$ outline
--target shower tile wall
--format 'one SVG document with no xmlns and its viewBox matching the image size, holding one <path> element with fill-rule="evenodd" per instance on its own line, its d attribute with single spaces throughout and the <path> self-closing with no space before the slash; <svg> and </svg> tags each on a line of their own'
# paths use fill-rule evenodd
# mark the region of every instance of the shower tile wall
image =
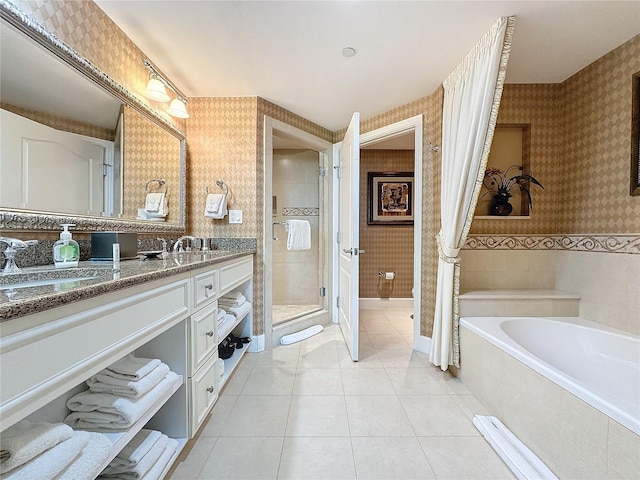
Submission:
<svg viewBox="0 0 640 480">
<path fill-rule="evenodd" d="M 311 250 L 293 251 L 286 250 L 287 234 L 283 225 L 274 225 L 274 235 L 279 240 L 273 241 L 273 305 L 317 305 L 319 301 L 320 276 L 319 267 L 319 215 L 283 215 L 284 209 L 294 207 L 319 208 L 319 199 L 318 152 L 306 150 L 274 150 L 273 161 L 273 194 L 277 199 L 276 215 L 272 217 L 272 222 L 284 222 L 291 219 L 308 220 L 311 225 Z"/>
<path fill-rule="evenodd" d="M 361 256 L 359 262 L 359 298 L 412 298 L 413 278 L 413 241 L 414 231 L 413 226 L 384 226 L 367 224 L 368 193 L 368 172 L 414 172 L 414 150 L 367 150 L 360 150 L 360 219 L 359 224 L 360 248 L 365 250 L 366 254 Z M 380 279 L 377 274 L 381 272 L 394 271 L 397 276 L 391 281 Z"/>
</svg>

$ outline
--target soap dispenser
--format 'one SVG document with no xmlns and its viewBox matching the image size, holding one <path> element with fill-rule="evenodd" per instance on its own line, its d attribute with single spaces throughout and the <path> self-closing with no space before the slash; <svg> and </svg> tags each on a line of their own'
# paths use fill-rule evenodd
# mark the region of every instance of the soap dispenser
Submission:
<svg viewBox="0 0 640 480">
<path fill-rule="evenodd" d="M 75 224 L 61 224 L 63 230 L 60 234 L 60 240 L 56 241 L 53 247 L 53 252 L 54 264 L 56 268 L 60 268 L 77 267 L 79 259 L 79 246 L 77 242 L 72 239 L 72 234 L 68 230 L 69 227 L 75 226 Z"/>
</svg>

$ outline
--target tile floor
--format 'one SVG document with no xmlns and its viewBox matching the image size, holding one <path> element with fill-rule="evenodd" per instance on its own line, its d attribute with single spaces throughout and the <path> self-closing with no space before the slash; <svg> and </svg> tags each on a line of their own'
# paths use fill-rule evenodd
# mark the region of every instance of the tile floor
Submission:
<svg viewBox="0 0 640 480">
<path fill-rule="evenodd" d="M 472 424 L 472 415 L 488 413 L 458 380 L 430 365 L 426 356 L 411 350 L 412 326 L 411 311 L 406 309 L 373 310 L 361 310 L 361 360 L 355 363 L 351 361 L 338 326 L 331 325 L 322 333 L 299 343 L 259 353 L 247 354 L 222 393 L 207 422 L 201 429 L 197 439 L 187 446 L 169 478 L 174 480 L 244 479 L 508 479 L 515 478 Z"/>
<path fill-rule="evenodd" d="M 322 310 L 318 304 L 312 305 L 272 305 L 272 315 L 273 325 L 277 325 L 286 321 L 300 317 L 317 311 Z"/>
</svg>

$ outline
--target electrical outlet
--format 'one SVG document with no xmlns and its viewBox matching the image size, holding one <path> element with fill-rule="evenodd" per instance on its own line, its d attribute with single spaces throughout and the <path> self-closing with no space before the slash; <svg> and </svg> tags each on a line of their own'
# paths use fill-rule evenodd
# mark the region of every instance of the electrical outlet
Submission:
<svg viewBox="0 0 640 480">
<path fill-rule="evenodd" d="M 229 223 L 232 224 L 241 224 L 243 223 L 242 214 L 242 210 L 229 210 Z"/>
</svg>

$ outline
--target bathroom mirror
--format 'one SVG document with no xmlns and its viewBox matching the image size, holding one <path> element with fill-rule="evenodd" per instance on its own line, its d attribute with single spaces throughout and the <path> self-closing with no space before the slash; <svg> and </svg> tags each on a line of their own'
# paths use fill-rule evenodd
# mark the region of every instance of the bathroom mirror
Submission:
<svg viewBox="0 0 640 480">
<path fill-rule="evenodd" d="M 1 125 L 0 136 L 0 229 L 41 230 L 59 230 L 59 223 L 74 223 L 77 230 L 109 230 L 145 232 L 183 232 L 185 228 L 186 182 L 185 162 L 186 152 L 184 134 L 87 60 L 10 4 L 3 3 L 0 7 L 0 49 Z M 167 188 L 168 214 L 164 221 L 137 220 L 138 209 L 143 208 L 149 180 L 162 179 Z"/>
</svg>

